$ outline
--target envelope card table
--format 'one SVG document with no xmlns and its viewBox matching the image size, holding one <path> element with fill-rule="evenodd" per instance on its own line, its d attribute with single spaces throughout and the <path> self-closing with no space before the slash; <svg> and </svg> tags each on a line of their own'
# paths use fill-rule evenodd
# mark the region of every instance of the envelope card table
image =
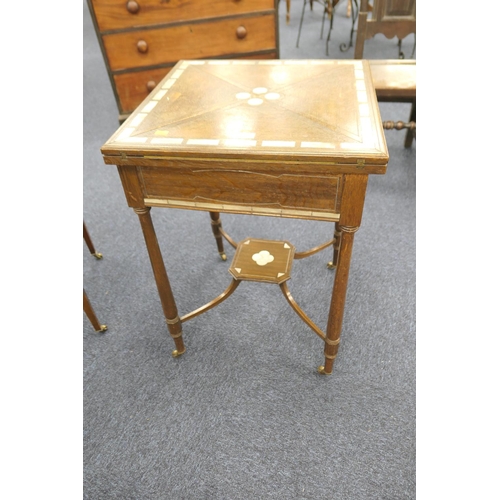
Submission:
<svg viewBox="0 0 500 500">
<path fill-rule="evenodd" d="M 101 148 L 105 163 L 117 166 L 127 201 L 139 217 L 169 331 L 175 343 L 174 357 L 185 353 L 181 324 L 217 305 L 231 295 L 242 281 L 250 280 L 277 284 L 296 313 L 324 342 L 324 364 L 318 368 L 320 373 L 331 374 L 339 346 L 354 235 L 360 226 L 369 174 L 385 174 L 389 157 L 368 62 L 364 60 L 181 60 Z M 237 250 L 230 268 L 231 284 L 213 301 L 180 317 L 149 211 L 153 207 L 209 211 L 218 250 L 225 260 L 223 237 Z M 296 252 L 292 242 L 247 238 L 237 244 L 222 228 L 219 213 L 229 213 L 329 221 L 334 223 L 333 240 L 305 252 Z M 308 256 L 332 245 L 334 258 L 328 265 L 336 271 L 325 333 L 314 323 L 292 297 L 287 286 L 294 259 Z"/>
</svg>

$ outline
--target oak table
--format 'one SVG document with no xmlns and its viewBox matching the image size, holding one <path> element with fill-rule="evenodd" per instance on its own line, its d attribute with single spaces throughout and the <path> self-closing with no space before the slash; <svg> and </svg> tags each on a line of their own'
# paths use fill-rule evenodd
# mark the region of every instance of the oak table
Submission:
<svg viewBox="0 0 500 500">
<path fill-rule="evenodd" d="M 324 342 L 325 363 L 317 371 L 331 375 L 340 339 L 354 234 L 360 226 L 369 174 L 385 174 L 389 158 L 369 64 L 363 60 L 183 60 L 178 62 L 152 92 L 101 148 L 105 163 L 117 166 L 127 201 L 139 217 L 169 331 L 175 342 L 174 357 L 185 353 L 181 324 L 223 302 L 244 279 L 278 284 L 286 299 L 298 315 Z M 225 261 L 223 237 L 237 249 L 229 270 L 232 280 L 228 288 L 211 302 L 183 316 L 179 315 L 150 214 L 151 207 L 200 210 L 209 212 L 219 253 Z M 236 243 L 222 228 L 220 212 L 330 221 L 335 224 L 331 241 L 305 252 L 296 252 L 292 242 L 250 239 Z M 287 285 L 294 259 L 306 257 L 332 245 L 334 257 L 328 266 L 336 269 L 326 332 L 322 331 L 307 315 L 292 297 Z"/>
</svg>

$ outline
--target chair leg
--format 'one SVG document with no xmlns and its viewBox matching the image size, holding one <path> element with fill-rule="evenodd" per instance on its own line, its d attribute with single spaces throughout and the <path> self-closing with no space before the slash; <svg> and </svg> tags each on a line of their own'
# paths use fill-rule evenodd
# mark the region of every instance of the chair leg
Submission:
<svg viewBox="0 0 500 500">
<path fill-rule="evenodd" d="M 320 35 L 320 39 L 323 39 L 324 25 L 327 12 L 327 8 L 326 6 L 323 12 L 322 23 Z"/>
<path fill-rule="evenodd" d="M 329 14 L 330 16 L 330 24 L 329 31 L 326 43 L 326 54 L 328 57 L 329 53 L 329 50 L 328 45 L 330 40 L 331 34 L 333 27 L 334 16 L 335 8 L 336 3 L 333 1 L 329 3 L 329 7 L 327 7 L 331 10 Z"/>
<path fill-rule="evenodd" d="M 304 0 L 304 2 L 301 17 L 299 27 L 298 35 L 296 43 L 296 47 L 298 48 L 299 47 L 299 43 L 301 32 L 304 16 L 306 4 L 307 4 L 307 0 Z"/>
<path fill-rule="evenodd" d="M 85 313 L 90 321 L 96 332 L 103 332 L 107 330 L 107 326 L 102 324 L 99 322 L 90 302 L 84 288 L 83 293 L 83 308 Z"/>
</svg>

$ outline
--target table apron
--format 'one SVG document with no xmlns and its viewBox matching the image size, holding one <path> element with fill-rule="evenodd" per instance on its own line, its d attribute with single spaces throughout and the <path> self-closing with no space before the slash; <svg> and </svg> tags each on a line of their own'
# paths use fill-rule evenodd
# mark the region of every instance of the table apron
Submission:
<svg viewBox="0 0 500 500">
<path fill-rule="evenodd" d="M 187 167 L 170 167 L 172 168 L 137 167 L 137 175 L 145 205 L 236 213 L 290 217 L 334 221 L 339 219 L 343 175 L 329 175 L 318 173 L 305 175 L 297 173 L 274 171 L 263 169 L 231 169 Z"/>
</svg>

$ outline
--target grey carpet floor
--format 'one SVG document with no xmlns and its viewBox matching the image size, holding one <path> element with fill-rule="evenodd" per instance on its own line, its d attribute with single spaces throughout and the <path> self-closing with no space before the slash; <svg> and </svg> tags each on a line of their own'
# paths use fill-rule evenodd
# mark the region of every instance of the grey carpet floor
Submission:
<svg viewBox="0 0 500 500">
<path fill-rule="evenodd" d="M 83 314 L 83 497 L 88 500 L 267 499 L 403 500 L 416 498 L 416 314 L 415 297 L 416 263 L 415 226 L 416 144 L 405 150 L 403 132 L 386 131 L 390 160 L 386 175 L 370 177 L 362 225 L 355 240 L 340 351 L 331 377 L 317 375 L 316 367 L 323 363 L 322 343 L 294 313 L 276 286 L 243 283 L 225 303 L 185 324 L 184 331 L 187 352 L 177 360 L 172 358 L 173 341 L 168 334 L 137 216 L 127 205 L 115 167 L 103 164 L 100 148 L 118 126 L 118 111 L 85 0 L 83 4 L 83 31 L 83 215 L 97 250 L 103 254 L 103 260 L 94 259 L 83 242 L 83 283 L 101 322 L 108 325 L 108 332 L 96 334 Z M 152 216 L 181 315 L 211 300 L 229 285 L 228 267 L 234 252 L 229 247 L 227 263 L 218 258 L 207 212 L 152 209 Z M 353 48 L 341 53 L 339 44 L 348 41 L 351 21 L 345 15 L 345 2 L 339 3 L 327 57 L 324 39 L 320 40 L 321 14 L 319 6 L 306 11 L 299 48 L 295 48 L 302 1 L 292 0 L 291 23 L 285 24 L 285 1 L 279 3 L 281 58 L 353 58 Z M 301 251 L 332 238 L 333 226 L 328 223 L 221 214 L 225 230 L 237 241 L 247 236 L 289 240 Z M 319 326 L 324 329 L 334 274 L 325 267 L 331 255 L 329 250 L 295 262 L 290 288 L 296 300 Z M 367 44 L 365 58 L 397 58 L 397 42 L 377 37 Z M 409 119 L 409 104 L 382 103 L 380 109 L 383 120 Z M 404 39 L 403 51 L 410 55 L 414 39 Z"/>
</svg>

